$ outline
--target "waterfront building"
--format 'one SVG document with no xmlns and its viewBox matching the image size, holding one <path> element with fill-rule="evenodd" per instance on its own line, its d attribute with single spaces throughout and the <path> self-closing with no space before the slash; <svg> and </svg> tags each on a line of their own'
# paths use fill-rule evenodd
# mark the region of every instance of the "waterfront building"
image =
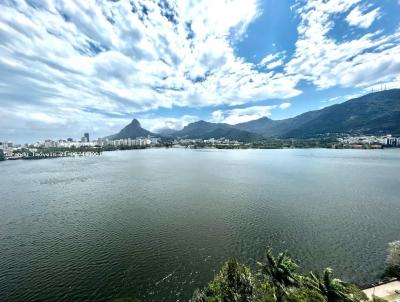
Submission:
<svg viewBox="0 0 400 302">
<path fill-rule="evenodd" d="M 159 142 L 159 138 L 152 138 L 152 144 L 158 144 Z"/>
<path fill-rule="evenodd" d="M 45 140 L 44 145 L 45 148 L 48 148 L 57 147 L 57 143 L 51 140 Z"/>
</svg>

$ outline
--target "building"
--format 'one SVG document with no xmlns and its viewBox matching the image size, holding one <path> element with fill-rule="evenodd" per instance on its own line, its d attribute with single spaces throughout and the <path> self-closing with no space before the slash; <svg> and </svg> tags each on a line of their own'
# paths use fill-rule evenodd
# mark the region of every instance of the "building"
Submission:
<svg viewBox="0 0 400 302">
<path fill-rule="evenodd" d="M 45 140 L 44 145 L 45 148 L 52 148 L 57 147 L 57 143 L 51 140 Z"/>
<path fill-rule="evenodd" d="M 84 133 L 83 137 L 81 137 L 81 141 L 82 143 L 86 143 L 90 142 L 89 133 Z"/>
<path fill-rule="evenodd" d="M 397 140 L 397 138 L 395 138 L 390 135 L 389 135 L 385 138 L 386 140 L 385 144 L 388 146 L 396 146 Z"/>
<path fill-rule="evenodd" d="M 152 145 L 157 145 L 159 142 L 159 138 L 153 137 L 151 137 L 150 140 Z"/>
</svg>

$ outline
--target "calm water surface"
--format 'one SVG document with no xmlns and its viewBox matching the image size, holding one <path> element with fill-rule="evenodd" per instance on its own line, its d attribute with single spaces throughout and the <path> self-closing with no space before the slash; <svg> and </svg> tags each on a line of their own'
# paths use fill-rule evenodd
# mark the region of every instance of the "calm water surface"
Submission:
<svg viewBox="0 0 400 302">
<path fill-rule="evenodd" d="M 203 286 L 229 256 L 235 256 L 251 265 L 262 256 L 266 246 L 271 245 L 277 250 L 288 249 L 305 269 L 319 269 L 329 265 L 344 279 L 362 284 L 372 282 L 381 271 L 384 263 L 387 243 L 400 238 L 400 150 L 204 150 L 153 149 L 104 153 L 101 157 L 52 159 L 35 161 L 10 161 L 0 163 L 0 301 L 72 301 L 85 300 L 108 301 L 123 297 L 136 297 L 144 301 L 187 301 L 195 288 Z"/>
</svg>

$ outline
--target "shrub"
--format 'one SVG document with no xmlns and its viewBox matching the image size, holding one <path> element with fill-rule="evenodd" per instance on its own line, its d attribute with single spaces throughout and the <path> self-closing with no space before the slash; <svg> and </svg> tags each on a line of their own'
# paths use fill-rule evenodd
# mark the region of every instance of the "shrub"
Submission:
<svg viewBox="0 0 400 302">
<path fill-rule="evenodd" d="M 191 302 L 362 302 L 369 301 L 367 297 L 359 288 L 354 285 L 346 283 L 334 277 L 332 270 L 329 268 L 325 269 L 321 275 L 311 272 L 305 275 L 296 274 L 297 265 L 286 252 L 273 255 L 271 249 L 267 249 L 266 261 L 258 263 L 261 268 L 258 274 L 254 274 L 250 268 L 234 259 L 228 260 L 223 266 L 221 270 L 214 278 L 204 289 L 195 291 L 192 298 Z M 375 297 L 373 301 L 380 302 L 385 301 Z"/>
<path fill-rule="evenodd" d="M 205 301 L 210 302 L 224 301 L 241 302 L 251 302 L 255 301 L 256 292 L 255 279 L 249 268 L 239 262 L 235 259 L 229 259 L 224 265 L 222 269 L 208 285 L 203 291 L 197 290 L 194 294 L 192 301 L 201 302 Z"/>
<path fill-rule="evenodd" d="M 393 277 L 400 278 L 400 241 L 396 241 L 389 243 L 388 254 L 386 261 L 386 265 L 385 274 L 388 277 Z"/>
</svg>

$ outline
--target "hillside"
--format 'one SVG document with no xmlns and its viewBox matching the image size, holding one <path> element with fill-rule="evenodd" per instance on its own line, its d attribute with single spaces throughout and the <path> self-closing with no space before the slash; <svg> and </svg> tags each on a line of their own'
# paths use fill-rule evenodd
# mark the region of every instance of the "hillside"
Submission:
<svg viewBox="0 0 400 302">
<path fill-rule="evenodd" d="M 396 135 L 400 135 L 400 88 L 391 90 L 373 93 L 338 104 L 318 110 L 307 112 L 293 118 L 275 121 L 267 118 L 263 118 L 245 123 L 234 125 L 238 129 L 253 132 L 268 137 L 290 137 L 301 138 L 336 133 L 362 134 L 377 135 L 390 133 Z"/>
<path fill-rule="evenodd" d="M 269 137 L 284 138 L 307 138 L 330 134 L 356 134 L 383 135 L 387 134 L 400 135 L 400 88 L 391 90 L 373 93 L 338 104 L 318 110 L 306 112 L 295 117 L 282 120 L 273 120 L 266 117 L 244 123 L 233 125 L 222 123 L 214 123 L 203 121 L 197 121 L 186 126 L 181 130 L 161 129 L 158 135 L 142 128 L 139 121 L 135 119 L 118 133 L 108 138 L 119 139 L 153 136 L 199 139 L 224 138 L 245 142 L 254 141 Z"/>
<path fill-rule="evenodd" d="M 181 130 L 174 133 L 174 137 L 185 138 L 200 139 L 219 138 L 223 137 L 232 140 L 237 140 L 245 142 L 259 139 L 263 138 L 258 134 L 249 132 L 244 130 L 238 129 L 233 126 L 227 124 L 219 123 L 212 123 L 204 121 L 199 121 L 190 124 L 186 126 Z"/>
<path fill-rule="evenodd" d="M 108 138 L 113 140 L 120 139 L 125 139 L 129 138 L 133 139 L 139 137 L 147 137 L 148 135 L 152 136 L 156 135 L 151 132 L 141 127 L 140 123 L 137 119 L 133 119 L 131 123 L 125 127 L 118 133 L 114 135 L 109 136 Z"/>
</svg>

